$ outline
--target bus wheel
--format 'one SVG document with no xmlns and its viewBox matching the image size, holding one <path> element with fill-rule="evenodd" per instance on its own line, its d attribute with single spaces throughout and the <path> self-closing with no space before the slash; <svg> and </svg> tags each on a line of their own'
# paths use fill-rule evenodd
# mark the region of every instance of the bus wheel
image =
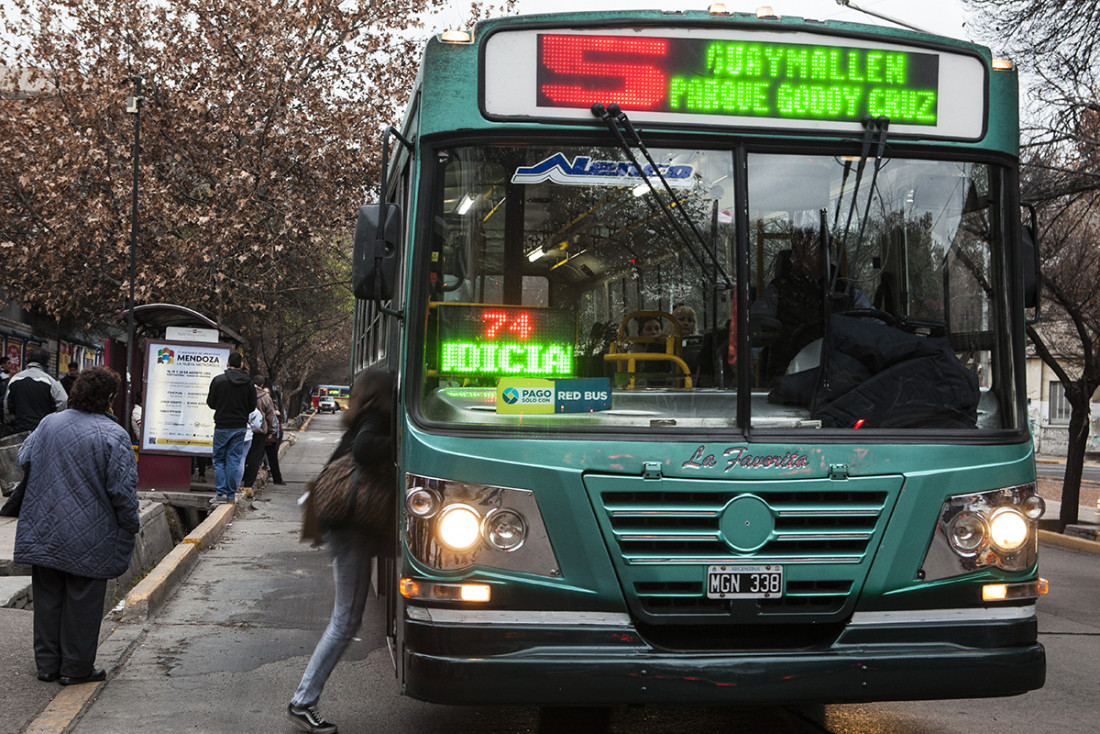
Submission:
<svg viewBox="0 0 1100 734">
<path fill-rule="evenodd" d="M 612 711 L 612 707 L 544 707 L 540 708 L 538 734 L 604 734 L 609 731 Z"/>
</svg>

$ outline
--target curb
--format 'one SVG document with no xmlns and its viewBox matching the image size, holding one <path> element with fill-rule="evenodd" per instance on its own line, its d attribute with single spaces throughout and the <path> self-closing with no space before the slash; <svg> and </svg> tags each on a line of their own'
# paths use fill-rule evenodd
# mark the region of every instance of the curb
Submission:
<svg viewBox="0 0 1100 734">
<path fill-rule="evenodd" d="M 1057 457 L 1036 456 L 1035 459 L 1036 463 L 1053 464 L 1066 464 L 1066 458 L 1064 457 L 1057 458 Z M 1083 466 L 1096 466 L 1100 465 L 1100 462 L 1087 460 L 1083 460 Z"/>
<path fill-rule="evenodd" d="M 22 734 L 59 734 L 70 729 L 72 725 L 91 704 L 105 682 L 96 682 L 69 686 L 61 689 L 44 709 L 22 730 Z M 144 628 L 135 626 L 127 626 L 114 628 L 101 643 L 97 651 L 97 659 L 111 661 L 103 666 L 111 677 L 118 670 L 137 644 L 144 638 Z"/>
<path fill-rule="evenodd" d="M 1100 542 L 1090 541 L 1082 538 L 1078 538 L 1064 535 L 1051 531 L 1043 530 L 1039 530 L 1039 541 L 1042 543 L 1093 554 L 1100 554 Z"/>
<path fill-rule="evenodd" d="M 186 544 L 198 546 L 199 550 L 206 550 L 216 543 L 220 538 L 225 528 L 234 516 L 236 504 L 225 504 L 217 507 L 209 513 L 206 519 L 190 533 L 182 539 L 181 545 Z"/>
<path fill-rule="evenodd" d="M 191 570 L 197 561 L 199 551 L 207 549 L 218 541 L 234 514 L 235 504 L 224 504 L 215 508 L 202 523 L 179 544 L 147 575 L 126 595 L 119 619 L 124 622 L 145 622 L 159 608 Z"/>
</svg>

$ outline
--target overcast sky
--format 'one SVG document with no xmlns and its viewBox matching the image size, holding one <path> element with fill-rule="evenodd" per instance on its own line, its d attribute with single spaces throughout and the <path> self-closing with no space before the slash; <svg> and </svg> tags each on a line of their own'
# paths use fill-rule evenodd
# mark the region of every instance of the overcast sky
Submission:
<svg viewBox="0 0 1100 734">
<path fill-rule="evenodd" d="M 971 40 L 964 24 L 964 14 L 961 0 L 851 0 L 852 4 L 894 18 L 935 33 L 956 38 Z M 733 12 L 754 12 L 758 6 L 770 5 L 776 13 L 825 20 L 839 20 L 886 25 L 885 21 L 838 5 L 835 0 L 727 0 L 726 6 Z M 587 10 L 632 9 L 654 8 L 668 10 L 704 10 L 710 5 L 706 0 L 518 0 L 517 6 L 520 13 L 530 13 Z"/>
</svg>

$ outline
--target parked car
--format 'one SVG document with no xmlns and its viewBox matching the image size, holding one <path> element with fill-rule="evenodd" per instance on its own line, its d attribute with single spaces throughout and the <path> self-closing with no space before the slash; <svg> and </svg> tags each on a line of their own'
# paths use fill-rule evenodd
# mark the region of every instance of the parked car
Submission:
<svg viewBox="0 0 1100 734">
<path fill-rule="evenodd" d="M 327 412 L 336 413 L 340 411 L 340 407 L 335 398 L 326 396 L 319 399 L 318 406 L 318 412 L 323 413 Z"/>
</svg>

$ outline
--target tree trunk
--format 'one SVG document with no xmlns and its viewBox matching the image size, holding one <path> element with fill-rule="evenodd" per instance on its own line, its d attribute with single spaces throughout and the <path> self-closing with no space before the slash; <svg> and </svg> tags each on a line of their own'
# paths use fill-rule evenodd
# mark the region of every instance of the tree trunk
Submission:
<svg viewBox="0 0 1100 734">
<path fill-rule="evenodd" d="M 1083 409 L 1071 403 L 1071 411 L 1068 435 L 1068 446 L 1059 517 L 1059 532 L 1063 532 L 1066 526 L 1078 522 L 1081 483 L 1083 472 L 1083 465 L 1089 430 L 1089 410 L 1087 400 Z"/>
</svg>

